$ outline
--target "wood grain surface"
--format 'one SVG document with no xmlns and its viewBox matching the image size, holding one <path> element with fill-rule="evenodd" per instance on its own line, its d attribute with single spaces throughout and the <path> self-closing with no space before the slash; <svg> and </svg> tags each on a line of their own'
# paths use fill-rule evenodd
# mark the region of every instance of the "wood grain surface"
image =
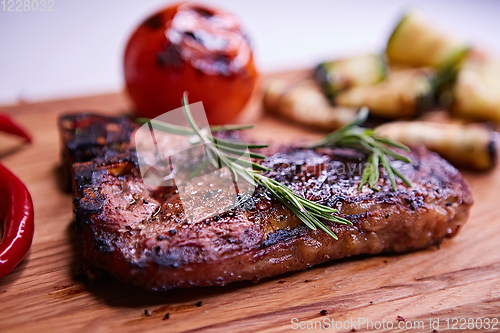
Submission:
<svg viewBox="0 0 500 333">
<path fill-rule="evenodd" d="M 473 187 L 475 203 L 469 220 L 457 237 L 444 241 L 440 247 L 403 255 L 364 256 L 327 263 L 307 270 L 267 279 L 256 283 L 249 282 L 232 284 L 228 286 L 177 290 L 161 293 L 149 293 L 109 278 L 90 286 L 74 280 L 82 263 L 78 243 L 70 227 L 73 216 L 71 195 L 61 192 L 59 184 L 59 139 L 56 127 L 57 116 L 66 111 L 94 110 L 109 114 L 129 113 L 130 107 L 122 93 L 13 106 L 1 108 L 24 124 L 34 134 L 34 144 L 18 148 L 17 143 L 0 138 L 0 160 L 26 183 L 34 199 L 36 231 L 30 253 L 14 271 L 0 280 L 0 332 L 73 332 L 141 331 L 162 332 L 200 331 L 209 332 L 280 332 L 293 331 L 292 321 L 326 321 L 326 326 L 316 324 L 316 330 L 327 328 L 331 321 L 369 320 L 391 322 L 396 332 L 500 331 L 500 323 L 493 329 L 448 330 L 445 320 L 455 318 L 500 318 L 500 169 L 484 174 L 463 173 Z M 259 120 L 253 134 L 276 143 L 321 135 L 272 118 L 259 118 L 260 108 L 257 95 L 241 121 L 247 122 Z M 376 331 L 364 326 L 325 329 L 332 332 L 350 332 L 353 327 L 357 332 Z M 423 321 L 425 327 L 412 330 L 413 321 Z M 302 72 L 279 74 L 288 77 L 299 77 Z M 429 319 L 439 321 L 439 327 L 429 327 Z M 329 311 L 324 317 L 319 314 L 322 310 Z M 398 315 L 401 321 L 402 328 L 398 328 Z"/>
</svg>

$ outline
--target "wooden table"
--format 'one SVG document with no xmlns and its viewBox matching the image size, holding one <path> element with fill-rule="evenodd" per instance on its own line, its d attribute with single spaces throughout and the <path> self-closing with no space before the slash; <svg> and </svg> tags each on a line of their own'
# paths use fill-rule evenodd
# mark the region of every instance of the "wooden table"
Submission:
<svg viewBox="0 0 500 333">
<path fill-rule="evenodd" d="M 338 321 L 365 318 L 373 322 L 385 320 L 397 327 L 398 315 L 405 319 L 404 325 L 423 320 L 426 329 L 397 329 L 398 332 L 430 332 L 429 319 L 440 320 L 439 332 L 446 331 L 446 318 L 500 318 L 500 169 L 486 174 L 464 173 L 472 186 L 476 202 L 469 220 L 457 237 L 444 241 L 439 249 L 434 247 L 416 253 L 353 258 L 324 264 L 305 271 L 267 279 L 256 284 L 249 282 L 232 284 L 226 287 L 186 289 L 153 294 L 111 279 L 90 287 L 74 280 L 81 264 L 77 243 L 70 226 L 73 217 L 72 197 L 60 190 L 58 179 L 60 158 L 56 119 L 62 112 L 80 110 L 95 110 L 110 114 L 127 113 L 130 108 L 123 94 L 105 95 L 7 107 L 2 108 L 27 126 L 34 136 L 34 143 L 9 154 L 5 149 L 0 151 L 1 161 L 26 183 L 34 199 L 36 231 L 31 251 L 21 265 L 0 281 L 0 331 L 17 332 L 87 331 L 92 332 L 110 331 L 131 332 L 143 331 L 166 332 L 193 331 L 222 332 L 291 331 L 293 318 L 302 321 L 327 319 Z M 282 141 L 321 135 L 265 116 L 259 120 L 255 133 L 267 140 L 278 138 Z M 260 109 L 257 96 L 247 110 L 245 121 L 256 121 Z M 320 310 L 328 310 L 327 316 L 320 316 Z M 167 312 L 171 314 L 169 320 L 162 320 Z M 146 308 L 152 312 L 151 316 L 144 315 Z M 295 76 L 295 72 L 280 75 Z M 194 304 L 202 300 L 201 308 Z M 352 327 L 337 331 L 348 332 Z M 365 327 L 356 331 L 367 331 Z"/>
</svg>

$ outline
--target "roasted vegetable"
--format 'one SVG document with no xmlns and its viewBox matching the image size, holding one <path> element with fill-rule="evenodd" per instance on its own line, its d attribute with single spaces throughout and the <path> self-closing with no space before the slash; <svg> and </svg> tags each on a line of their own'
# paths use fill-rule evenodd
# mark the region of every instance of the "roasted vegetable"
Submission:
<svg viewBox="0 0 500 333">
<path fill-rule="evenodd" d="M 428 110 L 432 107 L 433 99 L 433 75 L 431 71 L 427 69 L 408 69 L 391 73 L 386 80 L 374 86 L 354 88 L 350 90 L 338 94 L 335 101 L 338 105 L 349 107 L 356 107 L 367 106 L 370 110 L 371 115 L 387 118 L 415 117 L 418 113 Z"/>
<path fill-rule="evenodd" d="M 127 90 L 135 106 L 137 115 L 144 117 L 153 118 L 172 110 L 181 107 L 181 100 L 184 91 L 188 91 L 193 102 L 202 101 L 209 124 L 221 124 L 233 121 L 241 111 L 249 99 L 257 81 L 258 74 L 255 67 L 250 43 L 236 17 L 228 12 L 208 6 L 185 2 L 171 5 L 155 13 L 139 25 L 128 41 L 124 55 L 124 76 Z"/>
<path fill-rule="evenodd" d="M 0 132 L 11 134 L 18 137 L 23 138 L 26 142 L 30 143 L 32 140 L 32 138 L 30 134 L 18 124 L 8 115 L 0 112 Z"/>
<path fill-rule="evenodd" d="M 386 77 L 387 69 L 384 55 L 367 54 L 359 56 L 321 63 L 315 68 L 314 77 L 316 81 L 323 89 L 328 97 L 333 98 L 339 92 L 348 89 L 356 87 L 373 85 L 381 81 Z"/>
<path fill-rule="evenodd" d="M 467 51 L 468 47 L 462 40 L 443 32 L 427 21 L 423 14 L 417 11 L 411 11 L 404 16 L 398 24 L 392 34 L 387 44 L 386 53 L 391 63 L 400 63 L 415 66 L 428 66 L 436 68 L 441 68 L 450 66 L 461 59 Z"/>
<path fill-rule="evenodd" d="M 278 80 L 268 81 L 265 87 L 263 100 L 265 109 L 267 112 L 275 114 L 298 123 L 326 130 L 334 130 L 343 126 L 351 122 L 356 118 L 357 108 L 333 107 L 321 91 L 317 88 L 313 82 L 306 81 L 295 85 L 289 85 L 284 81 Z"/>
<path fill-rule="evenodd" d="M 500 123 L 500 60 L 476 53 L 468 58 L 462 66 L 452 91 L 453 101 L 450 109 L 455 116 L 472 119 L 481 120 L 488 120 Z"/>
<path fill-rule="evenodd" d="M 3 235 L 0 239 L 0 278 L 6 275 L 19 264 L 26 255 L 30 249 L 34 233 L 34 211 L 32 199 L 28 190 L 24 184 L 9 170 L 0 164 L 0 199 L 1 203 L 0 210 L 0 223 L 3 223 Z"/>
<path fill-rule="evenodd" d="M 429 150 L 437 152 L 451 163 L 457 166 L 479 171 L 485 171 L 493 168 L 496 163 L 498 151 L 498 133 L 491 130 L 485 125 L 475 124 L 464 125 L 416 121 L 410 122 L 400 121 L 385 124 L 376 128 L 376 133 L 409 146 L 425 145 Z"/>
</svg>

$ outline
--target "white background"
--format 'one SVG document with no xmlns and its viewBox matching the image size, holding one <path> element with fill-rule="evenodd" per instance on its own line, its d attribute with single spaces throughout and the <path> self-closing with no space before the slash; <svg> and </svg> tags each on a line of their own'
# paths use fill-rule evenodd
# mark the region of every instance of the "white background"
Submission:
<svg viewBox="0 0 500 333">
<path fill-rule="evenodd" d="M 5 12 L 0 2 L 0 104 L 11 104 L 21 100 L 32 101 L 122 90 L 122 53 L 128 36 L 139 22 L 152 12 L 171 2 L 163 0 L 54 0 L 54 12 Z M 337 1 L 315 0 L 311 1 L 259 0 L 244 1 L 215 0 L 202 2 L 222 7 L 234 13 L 241 19 L 253 42 L 257 64 L 262 71 L 272 71 L 297 67 L 311 66 L 326 57 L 368 51 L 382 50 L 391 31 L 405 9 L 413 6 L 422 10 L 439 25 L 481 45 L 486 45 L 496 51 L 500 50 L 500 1 Z"/>
</svg>

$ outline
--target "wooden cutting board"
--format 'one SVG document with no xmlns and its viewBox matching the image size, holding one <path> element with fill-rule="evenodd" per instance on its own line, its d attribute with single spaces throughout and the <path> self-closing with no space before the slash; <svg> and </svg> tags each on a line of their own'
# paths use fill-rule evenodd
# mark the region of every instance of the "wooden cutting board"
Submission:
<svg viewBox="0 0 500 333">
<path fill-rule="evenodd" d="M 304 321 L 325 321 L 327 326 L 332 321 L 369 320 L 375 325 L 384 320 L 398 327 L 398 315 L 404 328 L 423 320 L 425 329 L 398 329 L 397 332 L 446 331 L 448 318 L 451 328 L 454 318 L 500 318 L 500 169 L 484 174 L 464 173 L 472 186 L 476 202 L 469 220 L 457 237 L 444 241 L 440 247 L 403 255 L 362 256 L 328 263 L 303 271 L 267 279 L 255 284 L 251 282 L 235 283 L 228 286 L 177 290 L 161 293 L 150 293 L 111 279 L 89 286 L 73 280 L 81 265 L 77 242 L 70 227 L 73 216 L 71 195 L 61 192 L 59 185 L 59 140 L 56 125 L 57 118 L 63 111 L 94 110 L 109 114 L 123 114 L 131 111 L 124 94 L 105 95 L 32 104 L 23 104 L 2 108 L 26 126 L 34 135 L 34 144 L 16 149 L 0 148 L 0 160 L 27 184 L 34 200 L 36 229 L 31 251 L 21 265 L 0 281 L 0 331 L 17 332 L 87 331 L 92 332 L 110 331 L 131 332 L 143 331 L 164 332 L 196 331 L 219 332 L 289 331 Z M 242 120 L 246 122 L 258 122 L 253 133 L 266 140 L 281 142 L 322 135 L 272 118 L 260 117 L 260 104 L 256 95 Z M 274 75 L 293 79 L 303 76 L 305 72 L 291 72 Z M 358 332 L 367 331 L 364 326 L 327 330 L 348 332 L 355 327 Z M 440 320 L 439 328 L 429 326 L 429 319 Z M 327 316 L 320 316 L 320 310 L 328 310 Z M 169 320 L 162 320 L 167 312 L 170 316 Z M 151 311 L 151 316 L 144 315 L 146 309 Z M 202 300 L 202 306 L 195 305 Z M 500 322 L 495 329 L 500 330 Z"/>
</svg>

